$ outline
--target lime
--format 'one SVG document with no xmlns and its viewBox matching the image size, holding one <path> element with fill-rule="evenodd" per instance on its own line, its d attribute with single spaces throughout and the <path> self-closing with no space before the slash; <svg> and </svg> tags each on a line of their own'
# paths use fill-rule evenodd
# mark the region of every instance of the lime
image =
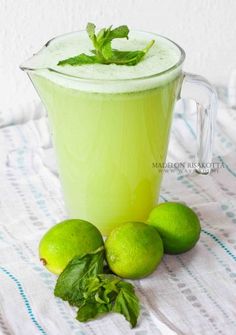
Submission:
<svg viewBox="0 0 236 335">
<path fill-rule="evenodd" d="M 163 255 L 163 244 L 158 232 L 155 228 L 142 222 L 129 222 L 123 224 L 112 230 L 111 233 L 105 242 L 106 255 L 108 264 L 111 270 L 120 277 L 134 279 L 142 278 L 152 273 L 160 262 Z"/>
<path fill-rule="evenodd" d="M 200 236 L 201 226 L 198 218 L 195 212 L 184 204 L 172 202 L 167 202 L 160 204 L 152 210 L 150 214 L 148 219 L 148 223 L 153 226 L 156 227 L 162 239 L 164 247 L 164 251 L 169 254 L 176 254 L 185 252 L 191 249 L 197 242 Z"/>
<path fill-rule="evenodd" d="M 69 220 L 66 220 L 53 226 L 43 237 L 39 245 L 39 255 L 41 260 L 48 270 L 56 274 L 60 274 L 64 269 L 71 259 L 77 255 L 82 255 L 80 254 L 91 252 L 103 245 L 103 239 L 101 234 L 97 228 L 92 224 L 86 221 L 81 220 L 77 219 L 73 219 Z"/>
</svg>

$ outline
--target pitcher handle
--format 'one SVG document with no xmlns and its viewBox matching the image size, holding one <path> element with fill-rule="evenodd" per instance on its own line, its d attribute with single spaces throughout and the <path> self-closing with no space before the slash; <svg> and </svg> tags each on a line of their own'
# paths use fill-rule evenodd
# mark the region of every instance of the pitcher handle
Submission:
<svg viewBox="0 0 236 335">
<path fill-rule="evenodd" d="M 217 96 L 216 92 L 214 88 L 204 77 L 194 74 L 184 73 L 180 95 L 180 99 L 190 99 L 194 100 L 196 104 L 197 116 L 197 123 L 196 140 L 197 144 L 196 161 L 196 172 L 202 174 L 206 174 L 210 173 L 211 169 L 214 133 L 217 108 Z M 183 113 L 187 113 L 186 109 Z"/>
</svg>

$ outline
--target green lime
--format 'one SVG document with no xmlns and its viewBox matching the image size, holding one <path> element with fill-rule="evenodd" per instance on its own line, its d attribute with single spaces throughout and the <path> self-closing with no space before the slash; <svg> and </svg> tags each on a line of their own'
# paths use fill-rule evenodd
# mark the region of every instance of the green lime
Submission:
<svg viewBox="0 0 236 335">
<path fill-rule="evenodd" d="M 169 254 L 177 254 L 185 252 L 189 250 L 194 247 L 198 240 L 200 236 L 201 226 L 198 217 L 194 211 L 185 205 L 180 203 L 170 202 L 160 204 L 152 210 L 150 214 L 148 219 L 148 223 L 153 226 L 156 227 L 162 239 L 164 247 L 164 251 Z"/>
<path fill-rule="evenodd" d="M 163 244 L 158 232 L 154 227 L 141 222 L 129 222 L 123 224 L 112 230 L 112 231 L 105 242 L 106 255 L 108 264 L 111 270 L 120 277 L 134 279 L 142 278 L 152 273 L 160 262 L 163 256 Z"/>
<path fill-rule="evenodd" d="M 64 269 L 71 259 L 77 255 L 91 252 L 103 245 L 103 239 L 101 234 L 97 228 L 92 224 L 86 221 L 81 220 L 77 219 L 73 219 L 69 220 L 66 220 L 53 226 L 43 237 L 39 245 L 39 255 L 41 260 L 48 270 L 56 274 L 60 274 Z"/>
</svg>

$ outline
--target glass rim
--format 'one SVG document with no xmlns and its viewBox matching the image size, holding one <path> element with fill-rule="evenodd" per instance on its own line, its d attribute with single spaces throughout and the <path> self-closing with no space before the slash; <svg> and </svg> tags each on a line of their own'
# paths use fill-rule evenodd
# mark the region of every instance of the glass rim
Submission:
<svg viewBox="0 0 236 335">
<path fill-rule="evenodd" d="M 168 68 L 163 71 L 149 75 L 135 78 L 116 78 L 112 79 L 96 78 L 87 78 L 65 73 L 50 67 L 35 68 L 22 65 L 21 64 L 20 69 L 24 71 L 35 72 L 38 70 L 47 70 L 56 74 L 62 76 L 66 78 L 82 81 L 93 82 L 115 82 L 143 80 L 159 77 L 176 69 L 182 65 L 185 59 L 186 55 L 184 49 L 177 44 L 177 43 L 163 35 L 147 31 L 134 29 L 130 31 L 133 32 L 148 34 L 165 39 L 174 44 L 178 48 L 180 52 L 180 56 L 178 60 L 175 64 Z M 76 34 L 86 32 L 86 30 L 77 30 L 79 31 L 70 32 L 58 35 L 47 41 L 41 49 L 32 56 L 33 57 L 39 53 L 43 49 L 48 47 L 52 42 L 59 38 L 65 37 L 68 35 Z"/>
</svg>

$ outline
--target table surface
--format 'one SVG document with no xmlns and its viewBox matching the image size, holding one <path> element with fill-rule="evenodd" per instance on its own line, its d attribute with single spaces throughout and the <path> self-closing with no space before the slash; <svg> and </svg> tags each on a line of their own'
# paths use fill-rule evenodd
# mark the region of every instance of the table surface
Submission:
<svg viewBox="0 0 236 335">
<path fill-rule="evenodd" d="M 53 154 L 48 128 L 47 119 L 43 113 L 40 118 L 37 108 L 37 119 L 20 122 L 14 125 L 7 124 L 0 129 L 0 146 L 1 150 L 0 169 L 0 303 L 0 333 L 7 335 L 27 335 L 32 334 L 55 335 L 59 334 L 66 335 L 106 335 L 110 332 L 114 335 L 118 334 L 154 335 L 183 334 L 190 335 L 235 334 L 236 324 L 236 312 L 235 308 L 236 294 L 236 182 L 236 111 L 228 109 L 220 102 L 218 117 L 215 146 L 215 162 L 223 163 L 224 167 L 207 176 L 168 170 L 165 175 L 160 197 L 161 201 L 178 201 L 185 202 L 197 212 L 201 220 L 202 230 L 200 241 L 195 248 L 185 254 L 174 256 L 166 255 L 157 270 L 150 277 L 134 282 L 142 304 L 138 326 L 132 330 L 121 315 L 111 314 L 96 321 L 83 324 L 75 320 L 75 310 L 66 303 L 54 297 L 53 293 L 56 277 L 43 268 L 38 259 L 38 244 L 44 232 L 54 224 L 66 217 L 58 176 L 54 165 Z M 194 159 L 195 131 L 193 124 L 179 116 L 174 120 L 167 162 L 181 161 L 190 162 Z M 31 104 L 29 115 L 33 114 Z"/>
</svg>

